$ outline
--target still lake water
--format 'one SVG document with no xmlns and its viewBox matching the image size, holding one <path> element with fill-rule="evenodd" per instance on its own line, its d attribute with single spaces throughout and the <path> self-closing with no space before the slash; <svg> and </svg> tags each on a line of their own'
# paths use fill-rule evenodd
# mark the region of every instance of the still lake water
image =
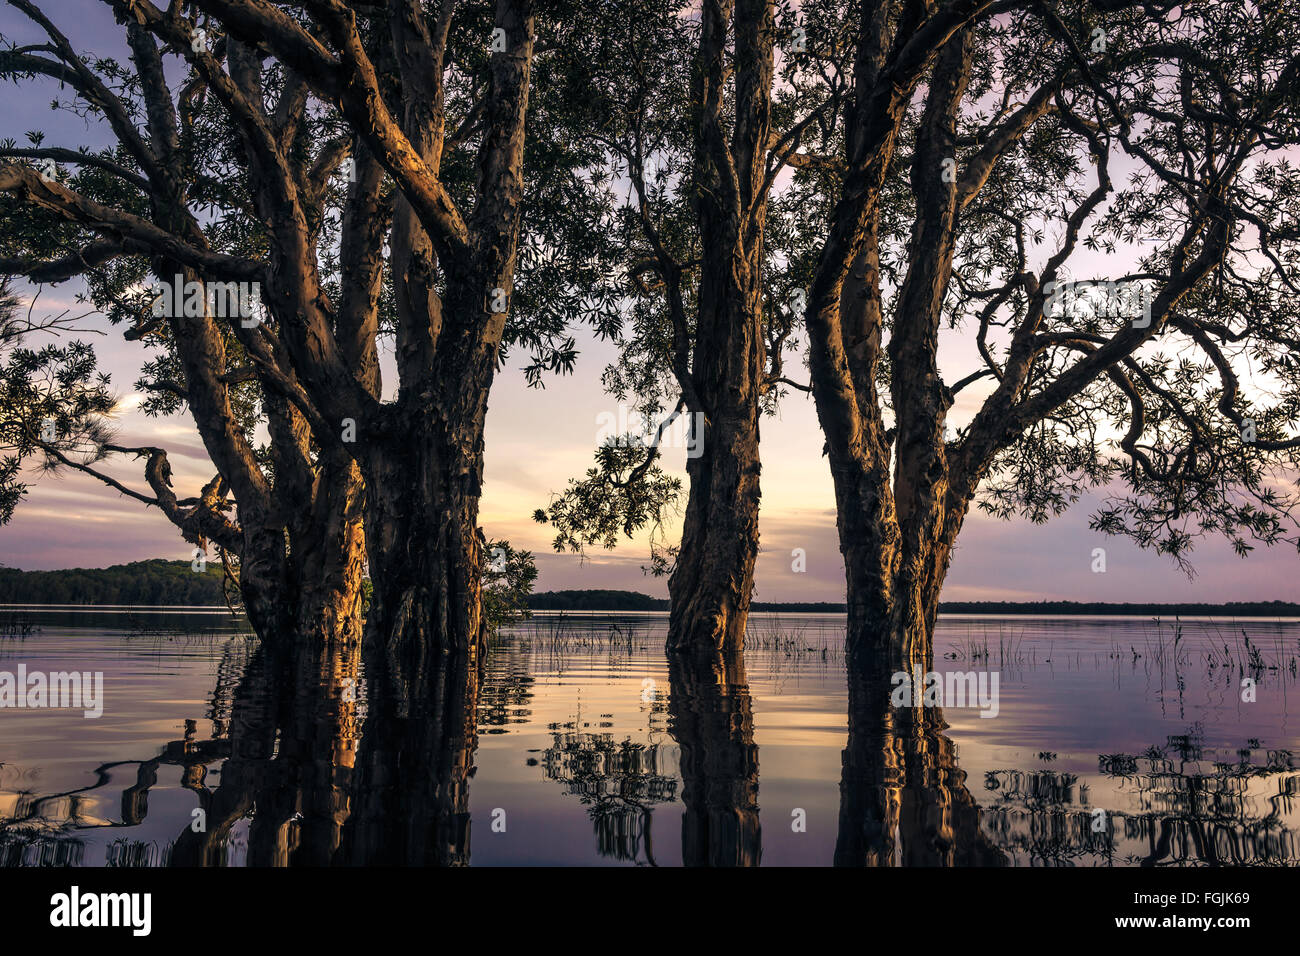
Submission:
<svg viewBox="0 0 1300 956">
<path fill-rule="evenodd" d="M 997 717 L 983 718 L 976 707 L 944 707 L 938 730 L 902 742 L 868 715 L 850 741 L 842 615 L 755 615 L 746 650 L 747 691 L 719 706 L 695 708 L 664 662 L 664 614 L 540 615 L 502 635 L 489 650 L 474 742 L 451 825 L 454 861 L 481 865 L 680 865 L 684 862 L 743 862 L 767 865 L 1012 865 L 1017 866 L 1296 865 L 1300 824 L 1300 621 L 1184 620 L 946 616 L 936 633 L 936 670 L 998 674 Z M 279 720 L 261 752 L 238 739 L 242 719 L 232 711 L 258 644 L 222 611 L 0 609 L 0 672 L 103 671 L 103 716 L 86 720 L 80 710 L 0 709 L 0 865 L 158 866 L 195 860 L 185 847 L 199 808 L 229 821 L 200 862 L 234 866 L 332 861 L 359 798 L 359 767 L 367 749 L 364 673 L 353 669 L 340 683 L 361 690 L 317 711 L 317 723 Z M 392 767 L 384 786 L 402 786 L 402 768 Z"/>
</svg>

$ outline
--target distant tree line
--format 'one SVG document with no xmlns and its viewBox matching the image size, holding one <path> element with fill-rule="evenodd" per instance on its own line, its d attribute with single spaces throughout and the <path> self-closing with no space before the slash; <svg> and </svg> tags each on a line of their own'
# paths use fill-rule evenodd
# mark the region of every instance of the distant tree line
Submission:
<svg viewBox="0 0 1300 956">
<path fill-rule="evenodd" d="M 940 604 L 939 612 L 950 614 L 1084 615 L 1140 615 L 1163 616 L 1185 615 L 1258 616 L 1300 616 L 1300 603 L 1276 601 L 1177 604 L 1052 601 L 1027 602 L 945 602 Z M 557 611 L 564 610 L 603 611 L 667 611 L 670 602 L 633 591 L 593 589 L 543 592 L 529 596 L 528 605 L 531 610 Z M 757 612 L 846 613 L 846 604 L 827 602 L 754 602 L 750 610 Z"/>
<path fill-rule="evenodd" d="M 958 614 L 967 613 L 1002 614 L 1063 615 L 1109 614 L 1118 615 L 1184 616 L 1209 615 L 1250 617 L 1255 616 L 1300 616 L 1300 603 L 1276 601 L 1177 604 L 1050 601 L 1038 602 L 948 602 L 939 604 L 940 613 Z"/>
<path fill-rule="evenodd" d="M 194 572 L 188 562 L 155 559 L 97 569 L 29 571 L 0 567 L 0 604 L 26 604 L 223 606 L 222 569 L 210 566 L 203 572 Z M 948 614 L 1080 615 L 1211 615 L 1245 617 L 1300 616 L 1300 603 L 1277 601 L 1165 604 L 1055 601 L 1027 602 L 944 602 L 938 610 Z M 635 591 L 611 589 L 582 589 L 528 593 L 537 573 L 530 554 L 508 550 L 511 565 L 519 561 L 524 569 L 519 582 L 504 572 L 490 576 L 487 588 L 503 608 L 501 624 L 517 618 L 525 607 L 530 611 L 668 611 L 670 602 Z M 844 603 L 818 602 L 754 602 L 753 612 L 846 613 Z M 508 548 L 505 542 L 490 542 Z M 510 577 L 509 583 L 495 580 Z"/>
<path fill-rule="evenodd" d="M 151 606 L 225 606 L 222 566 L 209 564 L 203 572 L 195 572 L 189 562 L 153 559 L 99 569 L 72 569 L 45 571 L 26 571 L 0 566 L 0 604 L 134 605 Z M 528 616 L 528 597 L 538 573 L 531 552 L 516 550 L 505 540 L 490 540 L 486 546 L 494 561 L 486 568 L 482 590 L 487 625 L 493 630 Z M 363 601 L 368 605 L 373 589 L 369 578 L 364 578 L 362 591 Z"/>
<path fill-rule="evenodd" d="M 557 611 L 561 610 L 624 611 L 657 611 L 668 610 L 669 602 L 665 599 L 657 599 L 639 592 L 623 590 L 588 589 L 578 590 L 549 591 L 530 595 L 528 599 L 529 610 Z"/>
<path fill-rule="evenodd" d="M 98 569 L 71 569 L 47 571 L 26 571 L 0 567 L 0 603 L 103 605 L 154 605 L 209 606 L 225 604 L 222 586 L 223 572 L 220 566 L 209 565 L 202 573 L 194 571 L 189 562 L 152 559 Z"/>
</svg>

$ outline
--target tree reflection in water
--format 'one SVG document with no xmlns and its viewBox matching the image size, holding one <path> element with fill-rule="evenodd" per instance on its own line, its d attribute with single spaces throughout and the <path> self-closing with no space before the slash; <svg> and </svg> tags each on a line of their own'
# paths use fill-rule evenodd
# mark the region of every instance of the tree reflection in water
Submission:
<svg viewBox="0 0 1300 956">
<path fill-rule="evenodd" d="M 654 805 L 676 801 L 679 775 L 684 809 L 681 832 L 683 863 L 688 866 L 757 866 L 761 857 L 761 828 L 759 823 L 757 747 L 754 742 L 752 706 L 744 668 L 739 656 L 725 660 L 699 660 L 692 656 L 669 656 L 670 693 L 666 704 L 656 696 L 651 699 L 652 710 L 668 710 L 670 733 L 677 744 L 677 767 L 672 767 L 672 750 L 658 743 L 616 742 L 612 734 L 572 732 L 569 727 L 553 727 L 553 745 L 545 752 L 544 769 L 547 778 L 564 784 L 567 793 L 578 795 L 595 824 L 599 854 L 619 860 L 655 865 L 652 823 Z"/>
<path fill-rule="evenodd" d="M 1288 750 L 1263 750 L 1251 740 L 1230 759 L 1218 759 L 1204 747 L 1202 728 L 1194 727 L 1186 734 L 1170 736 L 1163 747 L 1150 747 L 1141 755 L 1109 754 L 1098 756 L 1099 774 L 1129 809 L 1107 809 L 1075 773 L 1046 770 L 1031 771 L 999 770 L 985 774 L 988 830 L 1018 865 L 1056 866 L 1125 864 L 1148 867 L 1178 865 L 1242 866 L 1295 865 L 1300 862 L 1297 834 L 1285 821 L 1295 813 L 1300 792 L 1295 756 Z"/>
<path fill-rule="evenodd" d="M 357 646 L 329 646 L 278 657 L 241 640 L 226 644 L 209 710 L 212 736 L 203 740 L 196 721 L 149 759 L 102 764 L 86 787 L 39 794 L 36 781 L 0 764 L 0 786 L 14 796 L 0 819 L 0 865 L 78 865 L 87 859 L 87 831 L 139 828 L 150 816 L 150 796 L 164 768 L 174 768 L 202 811 L 204 827 L 168 817 L 175 838 L 155 843 L 126 834 L 105 847 L 108 865 L 462 865 L 470 863 L 470 785 L 480 724 L 494 730 L 525 719 L 531 699 L 530 668 L 501 647 L 487 689 L 477 665 L 447 661 L 403 678 L 410 695 L 375 686 L 384 662 L 362 664 Z M 848 687 L 848 742 L 842 755 L 835 865 L 902 866 L 1096 865 L 1295 865 L 1300 859 L 1294 826 L 1299 776 L 1291 751 L 1265 749 L 1252 739 L 1236 752 L 1213 751 L 1197 726 L 1139 754 L 1102 754 L 1095 774 L 1052 768 L 989 770 L 977 804 L 939 708 L 892 708 L 890 682 L 884 675 Z M 675 741 L 616 739 L 612 732 L 585 732 L 579 723 L 551 725 L 551 745 L 540 758 L 543 775 L 580 799 L 594 823 L 598 853 L 610 859 L 655 864 L 653 809 L 682 799 L 681 856 L 686 865 L 755 866 L 762 860 L 758 755 L 749 687 L 741 661 L 669 660 L 670 693 L 650 704 Z M 124 771 L 129 776 L 115 820 L 102 807 Z"/>
<path fill-rule="evenodd" d="M 671 731 L 679 745 L 685 809 L 682 825 L 682 860 L 686 866 L 759 866 L 762 848 L 758 798 L 759 766 L 750 693 L 743 661 L 738 654 L 711 661 L 675 654 L 669 657 Z"/>
<path fill-rule="evenodd" d="M 330 863 L 339 845 L 341 830 L 349 814 L 349 797 L 358 742 L 359 654 L 355 645 L 304 648 L 291 655 L 274 655 L 264 645 L 258 649 L 234 693 L 226 739 L 211 741 L 228 745 L 217 788 L 209 791 L 204 784 L 205 762 L 187 766 L 183 785 L 197 793 L 206 818 L 203 829 L 185 828 L 172 848 L 171 865 L 221 865 L 226 862 L 233 829 L 248 818 L 246 864 L 258 866 L 319 865 Z"/>
<path fill-rule="evenodd" d="M 947 726 L 940 707 L 892 707 L 890 669 L 881 667 L 849 683 L 848 740 L 843 756 L 839 826 L 833 863 L 839 866 L 1005 866 L 1005 858 L 980 829 L 980 808 L 966 787 L 966 774 L 958 767 L 954 742 L 942 732 Z"/>
<path fill-rule="evenodd" d="M 388 660 L 377 654 L 366 666 L 372 688 L 379 688 L 370 699 L 354 792 L 353 816 L 347 823 L 338 862 L 348 865 L 413 865 L 458 866 L 470 863 L 469 785 L 477 740 L 477 707 L 482 671 L 480 656 L 468 660 L 451 655 L 405 668 L 401 681 L 395 679 Z"/>
<path fill-rule="evenodd" d="M 678 786 L 669 749 L 658 743 L 643 744 L 627 740 L 616 742 L 612 734 L 579 732 L 553 726 L 553 743 L 544 753 L 542 764 L 546 778 L 561 784 L 566 793 L 578 797 L 594 823 L 599 855 L 621 861 L 655 866 L 652 822 L 654 805 L 675 801 Z"/>
</svg>

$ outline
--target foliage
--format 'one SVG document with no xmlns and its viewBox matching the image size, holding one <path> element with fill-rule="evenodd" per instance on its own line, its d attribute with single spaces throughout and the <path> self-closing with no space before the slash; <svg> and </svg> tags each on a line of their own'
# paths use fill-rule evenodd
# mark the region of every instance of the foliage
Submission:
<svg viewBox="0 0 1300 956">
<path fill-rule="evenodd" d="M 486 543 L 483 585 L 483 612 L 489 631 L 494 633 L 501 628 L 531 616 L 529 598 L 538 575 L 538 570 L 531 552 L 513 549 L 505 540 L 491 540 Z"/>
<path fill-rule="evenodd" d="M 54 447 L 83 461 L 96 461 L 106 456 L 102 446 L 112 438 L 106 417 L 115 405 L 107 375 L 98 371 L 96 358 L 90 345 L 78 340 L 63 344 L 49 340 L 35 348 L 32 339 L 48 339 L 68 330 L 67 314 L 38 322 L 23 316 L 20 303 L 7 284 L 0 282 L 0 526 L 8 522 L 28 488 L 24 467 L 31 465 L 48 471 L 59 464 L 45 450 Z"/>
<path fill-rule="evenodd" d="M 653 568 L 656 574 L 663 574 L 671 559 L 670 548 L 662 540 L 662 526 L 666 516 L 674 507 L 681 490 L 681 480 L 667 475 L 657 463 L 657 455 L 648 455 L 646 445 L 634 436 L 620 436 L 606 441 L 596 452 L 596 466 L 587 470 L 584 479 L 571 479 L 567 490 L 554 497 L 548 507 L 534 511 L 534 521 L 552 526 L 557 531 L 553 544 L 555 550 L 582 553 L 587 546 L 598 544 L 608 550 L 616 547 L 620 533 L 630 537 L 640 528 L 650 525 Z"/>
<path fill-rule="evenodd" d="M 514 359 L 533 386 L 572 370 L 577 357 L 572 328 L 585 321 L 605 335 L 621 294 L 608 222 L 612 199 L 602 152 L 574 134 L 583 117 L 567 108 L 592 22 L 592 6 L 553 0 L 504 12 L 484 0 L 449 6 L 445 51 L 418 59 L 416 79 L 395 63 L 390 17 L 400 19 L 400 5 L 363 5 L 342 28 L 333 9 L 283 11 L 274 30 L 249 29 L 232 3 L 215 10 L 110 0 L 122 31 L 99 39 L 108 49 L 79 51 L 61 28 L 58 4 L 14 4 L 49 41 L 32 47 L 0 36 L 0 78 L 27 95 L 55 91 L 54 108 L 89 121 L 114 144 L 98 151 L 48 139 L 42 130 L 0 144 L 0 272 L 39 284 L 77 280 L 84 300 L 141 349 L 140 409 L 149 416 L 191 414 L 218 473 L 202 497 L 167 502 L 165 450 L 104 448 L 71 463 L 108 484 L 105 453 L 149 458 L 151 497 L 189 539 L 209 539 L 236 561 L 253 540 L 263 557 L 242 567 L 265 569 L 269 555 L 305 556 L 319 548 L 320 514 L 344 500 L 355 462 L 370 465 L 387 436 L 408 436 L 402 418 L 422 416 L 435 358 L 407 347 L 431 326 L 447 328 L 437 346 L 448 353 L 482 336 L 486 361 L 468 392 L 486 391 L 494 367 Z M 394 259 L 402 204 L 428 188 L 444 191 L 475 240 L 450 243 L 511 289 L 505 329 L 492 317 L 441 304 L 465 262 L 450 262 L 445 221 L 423 209 L 417 213 L 415 263 Z M 491 158 L 510 122 L 509 87 L 498 75 L 504 59 L 488 50 L 496 16 L 537 15 L 521 157 Z M 194 281 L 260 283 L 260 301 L 254 326 L 213 316 L 158 316 L 151 285 L 182 270 Z M 391 123 L 386 133 L 424 150 L 436 125 L 441 153 L 415 170 L 381 167 L 372 135 L 375 117 Z M 360 67 L 375 65 L 376 87 L 359 120 L 329 72 Z M 437 83 L 441 115 L 431 118 L 406 102 L 417 82 Z M 316 64 L 297 60 L 285 50 L 308 34 L 335 47 Z M 390 345 L 401 357 L 398 388 L 382 381 L 377 355 Z M 362 422 L 361 442 L 341 442 L 339 421 Z M 358 46 L 339 51 L 336 28 L 356 31 Z M 4 459 L 4 488 L 15 485 L 15 464 Z M 81 371 L 89 355 L 78 351 L 65 357 Z M 505 272 L 489 261 L 501 252 L 509 260 Z M 518 254 L 505 235 L 519 233 Z M 64 359 L 46 352 L 46 366 Z"/>
<path fill-rule="evenodd" d="M 598 589 L 550 591 L 531 595 L 528 602 L 530 609 L 552 611 L 663 611 L 668 609 L 668 602 L 634 591 Z"/>
<path fill-rule="evenodd" d="M 579 139 L 602 149 L 610 179 L 621 188 L 611 219 L 627 293 L 608 330 L 619 351 L 602 375 L 604 390 L 643 423 L 646 435 L 660 432 L 683 411 L 704 419 L 715 412 L 707 398 L 713 375 L 706 371 L 718 342 L 700 327 L 698 312 L 705 267 L 701 220 L 702 197 L 711 188 L 701 172 L 701 15 L 699 5 L 685 0 L 618 0 L 600 3 L 600 14 L 618 27 L 590 33 L 589 48 L 580 50 L 581 91 L 575 84 L 570 108 L 586 119 L 579 127 Z M 650 529 L 649 571 L 659 576 L 672 570 L 678 548 L 664 540 L 664 524 L 676 509 L 682 486 L 663 472 L 661 442 L 629 434 L 615 437 L 594 450 L 594 466 L 536 513 L 558 530 L 552 546 L 558 551 L 580 552 L 587 544 L 615 548 L 620 536 Z M 785 372 L 787 353 L 799 354 L 797 275 L 819 238 L 815 231 L 793 228 L 800 209 L 760 200 L 763 213 L 759 240 L 763 257 L 760 336 L 766 352 L 762 381 L 757 387 L 761 412 L 773 415 L 792 382 Z M 736 61 L 734 44 L 723 40 L 728 71 L 738 76 L 747 66 Z M 732 122 L 734 102 L 723 104 L 724 121 Z"/>
</svg>

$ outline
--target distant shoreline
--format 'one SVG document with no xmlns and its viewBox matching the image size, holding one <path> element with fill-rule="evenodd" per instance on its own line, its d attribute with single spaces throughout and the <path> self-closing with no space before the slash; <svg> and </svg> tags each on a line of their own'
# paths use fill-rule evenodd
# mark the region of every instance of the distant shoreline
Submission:
<svg viewBox="0 0 1300 956">
<path fill-rule="evenodd" d="M 995 603 L 985 606 L 964 601 L 960 610 L 940 608 L 939 621 L 1018 618 L 1048 620 L 1134 620 L 1231 621 L 1300 622 L 1300 609 L 1285 603 L 1279 611 L 1270 607 L 1241 609 L 1228 605 L 1095 605 L 1082 610 L 1077 608 L 1058 609 L 1055 605 L 1069 602 L 1054 602 L 1046 609 L 1035 603 L 1014 604 Z M 0 637 L 8 636 L 16 625 L 32 625 L 47 615 L 83 616 L 89 621 L 101 615 L 111 619 L 115 615 L 219 616 L 227 619 L 233 610 L 228 605 L 72 604 L 0 603 Z M 625 616 L 648 617 L 667 616 L 668 609 L 637 610 L 622 608 L 531 609 L 535 615 L 581 618 Z M 847 611 L 820 606 L 812 609 L 768 603 L 750 610 L 750 624 L 760 626 L 764 615 L 825 615 L 843 618 Z M 237 617 L 243 619 L 243 609 L 236 605 L 233 611 Z"/>
<path fill-rule="evenodd" d="M 137 608 L 199 609 L 224 606 L 222 570 L 210 566 L 195 574 L 188 562 L 157 559 L 106 568 L 29 571 L 0 567 L 0 606 L 60 606 L 72 608 L 132 607 Z M 953 601 L 940 603 L 939 613 L 1019 616 L 1129 616 L 1300 617 L 1300 602 L 1275 601 L 1195 603 L 1041 601 L 1033 602 L 991 601 Z M 634 591 L 587 589 L 539 592 L 530 596 L 528 604 L 533 611 L 614 613 L 668 611 L 669 601 Z M 757 602 L 751 604 L 751 613 L 847 613 L 843 602 Z"/>
<path fill-rule="evenodd" d="M 1046 616 L 1157 616 L 1300 617 L 1300 603 L 1278 601 L 1264 602 L 1190 603 L 1122 603 L 1062 601 L 1016 602 L 995 601 L 979 602 L 940 602 L 939 614 L 968 614 Z M 544 592 L 530 596 L 530 610 L 588 612 L 668 611 L 668 601 L 631 591 L 578 591 Z M 846 604 L 827 602 L 753 602 L 750 613 L 847 613 Z"/>
</svg>

